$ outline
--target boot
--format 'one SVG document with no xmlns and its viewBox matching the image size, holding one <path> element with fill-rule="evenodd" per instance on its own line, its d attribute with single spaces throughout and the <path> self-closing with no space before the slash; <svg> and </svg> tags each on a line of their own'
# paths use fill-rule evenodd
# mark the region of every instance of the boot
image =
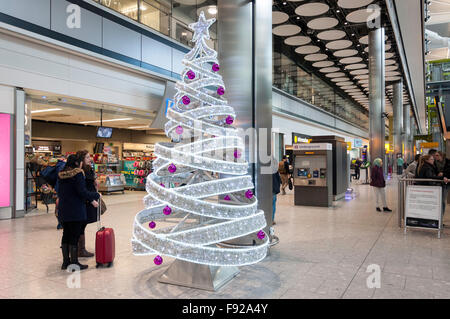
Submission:
<svg viewBox="0 0 450 319">
<path fill-rule="evenodd" d="M 67 244 L 62 244 L 61 246 L 63 258 L 63 263 L 61 267 L 62 270 L 66 270 L 69 264 L 70 264 L 69 249 L 69 245 Z"/>
<path fill-rule="evenodd" d="M 80 269 L 81 270 L 88 268 L 88 265 L 84 265 L 79 263 L 78 260 L 78 245 L 70 245 L 70 253 L 71 257 L 70 261 L 70 265 L 77 265 Z"/>
<path fill-rule="evenodd" d="M 85 234 L 81 235 L 80 236 L 78 244 L 78 257 L 92 257 L 95 255 L 92 253 L 88 252 L 85 248 Z"/>
</svg>

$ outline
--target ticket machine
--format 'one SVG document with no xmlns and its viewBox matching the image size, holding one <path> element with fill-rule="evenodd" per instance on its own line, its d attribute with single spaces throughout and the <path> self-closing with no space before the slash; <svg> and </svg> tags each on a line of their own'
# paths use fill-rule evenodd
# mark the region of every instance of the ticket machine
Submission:
<svg viewBox="0 0 450 319">
<path fill-rule="evenodd" d="M 327 143 L 319 143 L 315 144 L 295 144 L 293 147 L 295 159 L 294 166 L 294 201 L 295 205 L 316 206 L 328 207 L 332 206 L 333 196 L 333 184 L 332 145 Z"/>
</svg>

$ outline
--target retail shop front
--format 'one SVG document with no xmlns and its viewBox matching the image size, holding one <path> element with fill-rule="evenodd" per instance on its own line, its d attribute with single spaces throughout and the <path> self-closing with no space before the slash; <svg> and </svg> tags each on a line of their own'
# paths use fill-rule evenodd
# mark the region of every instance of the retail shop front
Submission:
<svg viewBox="0 0 450 319">
<path fill-rule="evenodd" d="M 92 158 L 92 164 L 97 176 L 99 192 L 107 195 L 128 196 L 130 190 L 145 190 L 146 177 L 152 172 L 154 156 L 154 143 L 167 140 L 162 130 L 149 127 L 156 115 L 155 111 L 146 111 L 73 98 L 26 90 L 26 104 L 31 120 L 31 135 L 25 139 L 31 142 L 25 147 L 25 167 L 26 173 L 25 192 L 25 213 L 39 213 L 51 211 L 56 198 L 56 192 L 44 175 L 45 167 L 54 167 L 58 161 L 64 160 L 70 155 L 80 150 L 87 150 Z M 150 108 L 157 110 L 159 106 Z"/>
</svg>

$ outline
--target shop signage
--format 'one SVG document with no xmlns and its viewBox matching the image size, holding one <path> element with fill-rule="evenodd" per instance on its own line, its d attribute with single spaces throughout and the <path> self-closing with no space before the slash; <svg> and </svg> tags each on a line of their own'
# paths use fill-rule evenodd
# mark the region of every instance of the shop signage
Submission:
<svg viewBox="0 0 450 319">
<path fill-rule="evenodd" d="M 127 150 L 142 151 L 147 151 L 151 152 L 154 151 L 154 144 L 146 144 L 128 143 L 124 143 L 123 146 L 123 150 Z"/>
<path fill-rule="evenodd" d="M 352 143 L 350 142 L 346 142 L 347 144 L 347 150 L 352 150 Z"/>
<path fill-rule="evenodd" d="M 308 144 L 294 144 L 293 146 L 293 150 L 303 150 L 308 151 L 327 150 L 332 150 L 332 144 L 328 143 L 312 143 Z"/>
<path fill-rule="evenodd" d="M 353 144 L 353 145 L 355 148 L 359 148 L 363 146 L 363 142 L 362 139 L 354 139 Z"/>
<path fill-rule="evenodd" d="M 292 142 L 293 144 L 302 143 L 310 143 L 311 139 L 311 137 L 310 136 L 297 133 L 292 133 Z"/>
<path fill-rule="evenodd" d="M 437 148 L 439 147 L 439 143 L 437 142 L 427 142 L 425 143 L 421 143 L 421 148 L 427 148 L 425 149 L 433 148 Z"/>
<path fill-rule="evenodd" d="M 0 114 L 0 180 L 0 207 L 7 207 L 11 206 L 11 140 L 11 114 Z"/>
<path fill-rule="evenodd" d="M 32 134 L 32 129 L 31 124 L 32 126 L 32 121 L 31 108 L 27 106 L 29 105 L 27 104 L 25 104 L 24 129 L 24 145 L 27 146 L 31 146 L 31 141 L 32 143 L 31 137 L 32 139 L 31 132 Z"/>
</svg>

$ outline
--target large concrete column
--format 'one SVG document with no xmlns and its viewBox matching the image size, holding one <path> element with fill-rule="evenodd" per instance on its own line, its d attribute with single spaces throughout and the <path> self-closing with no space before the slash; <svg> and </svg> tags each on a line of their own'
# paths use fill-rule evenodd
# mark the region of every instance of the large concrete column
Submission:
<svg viewBox="0 0 450 319">
<path fill-rule="evenodd" d="M 411 133 L 410 124 L 410 106 L 409 104 L 405 104 L 403 110 L 403 133 L 404 153 L 405 159 L 408 163 L 412 161 L 412 153 L 410 143 L 410 137 Z"/>
<path fill-rule="evenodd" d="M 236 110 L 237 118 L 235 123 L 238 128 L 245 130 L 254 129 L 253 144 L 250 138 L 246 140 L 246 158 L 250 161 L 249 172 L 254 178 L 256 196 L 259 203 L 259 209 L 264 210 L 268 226 L 272 226 L 272 178 L 270 168 L 272 116 L 272 15 L 272 2 L 264 0 L 218 0 L 218 20 L 219 60 L 221 64 L 221 70 L 227 90 L 227 101 Z"/>
<path fill-rule="evenodd" d="M 403 85 L 401 80 L 393 83 L 393 108 L 394 118 L 393 116 L 394 124 L 394 161 L 397 157 L 399 153 L 403 155 L 402 145 L 403 119 Z M 394 164 L 395 170 L 397 167 L 396 162 Z"/>
<path fill-rule="evenodd" d="M 385 159 L 385 121 L 383 117 L 383 114 L 385 110 L 385 45 L 384 41 L 385 33 L 384 28 L 380 28 L 369 32 L 369 119 L 370 123 L 369 132 L 369 153 L 371 163 L 376 158 Z"/>
<path fill-rule="evenodd" d="M 416 127 L 415 120 L 413 117 L 410 121 L 410 131 L 409 142 L 409 146 L 412 158 L 416 155 L 414 151 L 414 147 L 415 145 L 414 140 L 414 136 L 416 133 Z"/>
</svg>

